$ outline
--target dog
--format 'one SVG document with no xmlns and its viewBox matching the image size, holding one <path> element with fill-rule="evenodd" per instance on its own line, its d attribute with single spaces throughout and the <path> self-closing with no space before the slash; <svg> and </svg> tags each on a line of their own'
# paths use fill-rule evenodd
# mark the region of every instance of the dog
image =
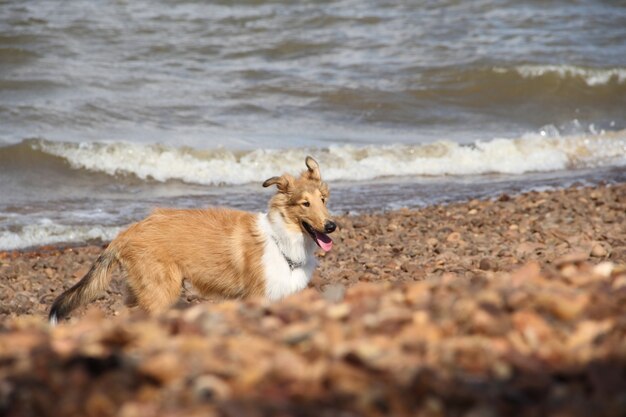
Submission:
<svg viewBox="0 0 626 417">
<path fill-rule="evenodd" d="M 316 265 L 315 251 L 318 247 L 325 251 L 330 251 L 334 243 L 328 235 L 336 230 L 337 226 L 330 216 L 327 207 L 329 196 L 329 186 L 322 181 L 319 165 L 311 156 L 305 158 L 306 168 L 297 179 L 289 174 L 267 179 L 262 187 L 277 186 L 276 194 L 270 199 L 268 213 L 255 213 L 223 208 L 193 209 L 157 209 L 143 220 L 131 225 L 112 241 L 81 280 L 58 297 L 51 306 L 49 320 L 53 325 L 67 316 L 71 311 L 96 299 L 108 286 L 112 269 L 116 264 L 120 265 L 126 277 L 127 296 L 126 306 L 137 306 L 151 314 L 158 314 L 168 309 L 178 300 L 185 278 L 203 295 L 218 295 L 228 298 L 242 298 L 261 296 L 273 301 L 304 289 L 310 280 Z"/>
</svg>

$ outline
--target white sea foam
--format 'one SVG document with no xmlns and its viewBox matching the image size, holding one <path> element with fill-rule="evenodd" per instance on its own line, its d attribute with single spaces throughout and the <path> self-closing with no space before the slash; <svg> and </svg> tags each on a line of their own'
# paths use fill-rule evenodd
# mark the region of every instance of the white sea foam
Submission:
<svg viewBox="0 0 626 417">
<path fill-rule="evenodd" d="M 83 226 L 57 224 L 49 219 L 43 219 L 36 224 L 26 225 L 18 231 L 0 231 L 0 250 L 7 250 L 18 249 L 47 244 L 78 242 L 84 242 L 89 240 L 98 239 L 105 241 L 111 240 L 122 229 L 119 227 L 109 227 L 89 225 Z"/>
<path fill-rule="evenodd" d="M 240 184 L 256 182 L 284 172 L 298 172 L 302 170 L 304 157 L 308 154 L 314 155 L 322 165 L 324 178 L 328 180 L 358 181 L 390 176 L 423 175 L 433 176 L 446 175 L 472 175 L 492 173 L 516 174 L 626 164 L 626 130 L 611 133 L 556 137 L 539 134 L 529 134 L 517 139 L 496 139 L 464 145 L 449 141 L 440 141 L 428 144 L 408 145 L 377 145 L 365 146 L 337 145 L 322 149 L 261 150 L 236 152 L 223 149 L 206 151 L 192 149 L 127 143 L 85 143 L 81 144 L 40 141 L 34 142 L 32 146 L 46 152 L 66 159 L 73 168 L 106 173 L 110 175 L 130 174 L 142 179 L 151 179 L 159 181 L 178 180 L 189 183 L 209 185 Z"/>
<path fill-rule="evenodd" d="M 626 68 L 610 68 L 606 69 L 594 68 L 588 68 L 566 65 L 523 65 L 511 69 L 499 67 L 493 68 L 496 73 L 505 73 L 513 71 L 525 78 L 536 78 L 551 74 L 559 76 L 561 78 L 573 78 L 575 77 L 583 79 L 588 86 L 592 86 L 605 85 L 614 82 L 621 84 L 626 83 Z"/>
</svg>

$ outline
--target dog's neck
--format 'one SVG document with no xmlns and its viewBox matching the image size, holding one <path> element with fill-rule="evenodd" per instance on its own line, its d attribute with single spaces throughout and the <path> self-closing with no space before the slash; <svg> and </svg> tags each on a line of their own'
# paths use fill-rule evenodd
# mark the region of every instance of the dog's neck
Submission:
<svg viewBox="0 0 626 417">
<path fill-rule="evenodd" d="M 315 251 L 315 243 L 299 230 L 295 231 L 288 228 L 282 214 L 277 210 L 271 210 L 267 215 L 271 230 L 270 235 L 271 239 L 276 245 L 288 264 L 291 270 L 304 267 L 309 262 Z"/>
</svg>

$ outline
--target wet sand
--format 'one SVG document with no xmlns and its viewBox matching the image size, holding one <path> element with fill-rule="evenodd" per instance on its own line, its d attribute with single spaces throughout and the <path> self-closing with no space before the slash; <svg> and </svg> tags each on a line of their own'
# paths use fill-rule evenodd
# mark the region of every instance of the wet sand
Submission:
<svg viewBox="0 0 626 417">
<path fill-rule="evenodd" d="M 341 410 L 350 415 L 620 415 L 626 402 L 626 184 L 608 187 L 576 188 L 479 201 L 378 214 L 340 217 L 333 250 L 320 258 L 320 266 L 308 290 L 280 302 L 202 300 L 190 290 L 184 292 L 178 307 L 160 318 L 149 318 L 123 307 L 119 278 L 107 293 L 90 308 L 77 311 L 68 323 L 50 330 L 43 319 L 53 298 L 83 275 L 102 249 L 102 245 L 39 248 L 28 252 L 0 252 L 0 415 L 113 415 L 130 416 L 175 415 L 337 415 Z"/>
</svg>

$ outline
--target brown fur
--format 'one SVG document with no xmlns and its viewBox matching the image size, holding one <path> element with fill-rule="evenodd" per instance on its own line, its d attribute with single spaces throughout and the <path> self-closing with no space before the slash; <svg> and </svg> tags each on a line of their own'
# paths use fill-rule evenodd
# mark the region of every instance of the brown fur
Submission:
<svg viewBox="0 0 626 417">
<path fill-rule="evenodd" d="M 128 290 L 140 307 L 150 312 L 158 312 L 167 308 L 177 300 L 181 290 L 183 277 L 187 279 L 204 295 L 221 295 L 227 297 L 247 297 L 264 293 L 261 259 L 264 241 L 255 228 L 256 215 L 246 212 L 222 209 L 192 210 L 158 209 L 152 215 L 121 233 L 112 244 L 117 248 L 118 258 L 128 277 Z"/>
<path fill-rule="evenodd" d="M 280 177 L 274 177 L 267 180 L 262 186 L 266 187 L 276 184 L 279 191 L 270 201 L 270 212 L 275 211 L 280 213 L 288 228 L 295 231 L 301 231 L 306 234 L 301 221 L 305 221 L 319 231 L 324 230 L 324 224 L 330 217 L 326 206 L 330 195 L 328 185 L 322 181 L 317 162 L 308 156 L 306 162 L 308 170 L 302 172 L 300 177 L 296 179 L 290 175 L 286 174 Z M 304 206 L 305 201 L 310 206 Z"/>
<path fill-rule="evenodd" d="M 110 278 L 110 270 L 115 263 L 119 263 L 126 273 L 128 290 L 127 305 L 137 305 L 150 313 L 158 313 L 170 307 L 179 298 L 183 279 L 188 279 L 203 295 L 219 295 L 232 298 L 238 297 L 261 296 L 265 294 L 265 281 L 262 259 L 266 238 L 256 226 L 257 214 L 227 209 L 186 210 L 174 209 L 158 209 L 145 219 L 132 225 L 116 237 L 95 263 L 83 279 L 59 296 L 52 305 L 50 315 L 51 322 L 62 319 L 74 309 L 95 299 L 108 285 Z M 280 213 L 288 227 L 294 230 L 302 230 L 302 219 L 318 230 L 323 230 L 328 214 L 325 203 L 328 196 L 328 187 L 322 183 L 317 163 L 309 156 L 306 161 L 308 169 L 297 180 L 288 175 L 268 179 L 263 186 L 278 185 L 278 193 L 270 200 L 270 212 L 275 211 Z M 308 207 L 303 206 L 306 200 Z"/>
</svg>

